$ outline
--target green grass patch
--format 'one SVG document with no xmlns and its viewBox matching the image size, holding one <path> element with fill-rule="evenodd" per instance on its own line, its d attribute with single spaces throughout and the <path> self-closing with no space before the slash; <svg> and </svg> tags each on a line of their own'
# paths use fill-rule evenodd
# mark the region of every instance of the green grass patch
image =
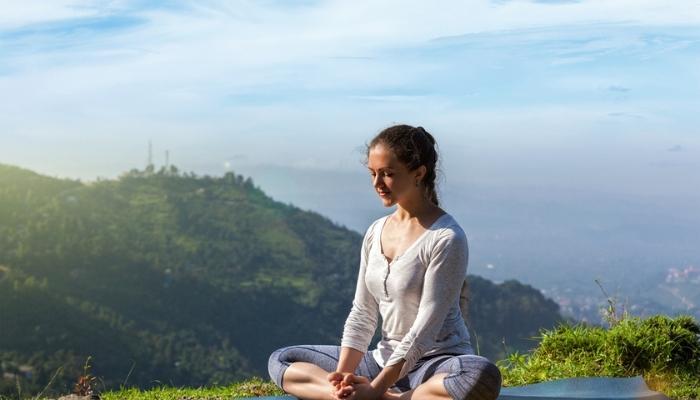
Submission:
<svg viewBox="0 0 700 400">
<path fill-rule="evenodd" d="M 206 388 L 183 388 L 161 387 L 143 391 L 134 388 L 102 393 L 100 397 L 103 400 L 228 400 L 235 398 L 262 396 L 275 396 L 284 394 L 273 382 L 259 378 L 253 378 L 253 379 L 233 384 L 229 386 L 222 386 Z"/>
<path fill-rule="evenodd" d="M 614 323 L 608 328 L 564 324 L 550 331 L 542 331 L 540 345 L 528 354 L 515 353 L 498 363 L 504 378 L 504 386 L 515 386 L 565 378 L 598 376 L 611 377 L 626 377 L 642 375 L 650 388 L 661 392 L 674 399 L 696 399 L 700 397 L 700 325 L 690 316 L 681 316 L 675 318 L 657 315 L 649 318 L 626 317 Z"/>
</svg>

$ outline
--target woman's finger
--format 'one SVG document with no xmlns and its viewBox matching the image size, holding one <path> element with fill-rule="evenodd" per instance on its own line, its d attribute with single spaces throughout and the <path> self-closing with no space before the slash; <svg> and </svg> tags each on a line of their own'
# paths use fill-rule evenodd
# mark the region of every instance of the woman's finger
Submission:
<svg viewBox="0 0 700 400">
<path fill-rule="evenodd" d="M 329 373 L 327 376 L 328 381 L 332 382 L 335 381 L 341 381 L 343 378 L 343 374 L 339 372 L 332 372 L 334 373 Z"/>
<path fill-rule="evenodd" d="M 357 376 L 353 376 L 353 382 L 351 382 L 355 384 L 360 383 L 370 383 L 370 382 L 369 378 L 359 375 L 355 375 Z"/>
<path fill-rule="evenodd" d="M 355 375 L 351 373 L 349 373 L 343 377 L 343 382 L 347 384 L 351 384 L 354 383 L 355 379 Z"/>
<path fill-rule="evenodd" d="M 353 393 L 355 391 L 353 386 L 349 385 L 345 386 L 342 386 L 338 392 L 337 396 L 340 397 L 346 397 Z"/>
</svg>

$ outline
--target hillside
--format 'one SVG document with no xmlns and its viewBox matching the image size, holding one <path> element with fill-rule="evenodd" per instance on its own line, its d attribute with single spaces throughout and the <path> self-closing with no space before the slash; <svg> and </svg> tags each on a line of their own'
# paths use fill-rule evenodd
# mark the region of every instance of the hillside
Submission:
<svg viewBox="0 0 700 400">
<path fill-rule="evenodd" d="M 278 346 L 300 343 L 337 343 L 354 291 L 361 239 L 358 233 L 334 224 L 324 216 L 272 200 L 248 179 L 230 172 L 221 178 L 180 173 L 174 167 L 168 170 L 133 170 L 116 179 L 90 183 L 47 177 L 12 166 L 0 165 L 0 321 L 4 321 L 0 330 L 0 393 L 17 393 L 17 379 L 28 394 L 39 390 L 57 373 L 51 389 L 64 394 L 90 355 L 93 374 L 102 378 L 105 389 L 125 384 L 147 388 L 161 384 L 196 386 L 227 383 L 254 375 L 266 376 L 267 355 Z M 556 305 L 532 288 L 513 281 L 498 285 L 477 277 L 471 277 L 472 299 L 469 318 L 481 353 L 496 358 L 508 351 L 533 347 L 531 339 L 541 327 L 551 327 L 559 318 Z"/>
</svg>

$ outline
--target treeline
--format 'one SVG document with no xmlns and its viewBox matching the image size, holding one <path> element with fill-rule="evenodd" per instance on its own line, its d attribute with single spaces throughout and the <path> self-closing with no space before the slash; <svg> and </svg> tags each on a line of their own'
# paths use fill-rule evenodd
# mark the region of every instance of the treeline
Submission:
<svg viewBox="0 0 700 400">
<path fill-rule="evenodd" d="M 176 168 L 133 170 L 116 179 L 87 183 L 44 176 L 15 167 L 0 164 L 0 394 L 17 394 L 18 384 L 25 393 L 37 393 L 53 378 L 49 391 L 65 393 L 83 369 L 89 355 L 92 372 L 106 388 L 134 385 L 144 388 L 162 384 L 195 386 L 226 383 L 254 375 L 266 375 L 267 355 L 276 347 L 298 343 L 337 343 L 353 294 L 362 236 L 319 215 L 271 199 L 248 178 L 230 172 L 219 178 L 180 173 Z M 512 281 L 497 285 L 474 276 L 471 281 L 470 323 L 481 353 L 496 359 L 509 350 L 530 348 L 539 328 L 552 326 L 559 317 L 556 305 L 531 288 Z"/>
</svg>

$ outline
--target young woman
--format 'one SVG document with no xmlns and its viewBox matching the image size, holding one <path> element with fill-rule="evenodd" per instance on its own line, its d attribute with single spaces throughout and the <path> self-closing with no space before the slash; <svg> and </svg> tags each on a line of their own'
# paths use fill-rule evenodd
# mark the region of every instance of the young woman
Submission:
<svg viewBox="0 0 700 400">
<path fill-rule="evenodd" d="M 269 375 L 286 392 L 305 400 L 443 399 L 495 400 L 500 392 L 501 376 L 497 367 L 484 357 L 474 355 L 463 316 L 468 249 L 466 235 L 457 222 L 439 206 L 435 186 L 437 155 L 434 137 L 421 127 L 398 125 L 383 130 L 367 146 L 367 164 L 374 188 L 385 206 L 397 206 L 394 212 L 373 222 L 364 235 L 358 279 L 352 307 L 346 321 L 340 346 L 326 345 L 291 346 L 276 350 L 269 358 Z M 382 339 L 373 351 L 367 351 L 380 315 L 382 320 Z"/>
</svg>

